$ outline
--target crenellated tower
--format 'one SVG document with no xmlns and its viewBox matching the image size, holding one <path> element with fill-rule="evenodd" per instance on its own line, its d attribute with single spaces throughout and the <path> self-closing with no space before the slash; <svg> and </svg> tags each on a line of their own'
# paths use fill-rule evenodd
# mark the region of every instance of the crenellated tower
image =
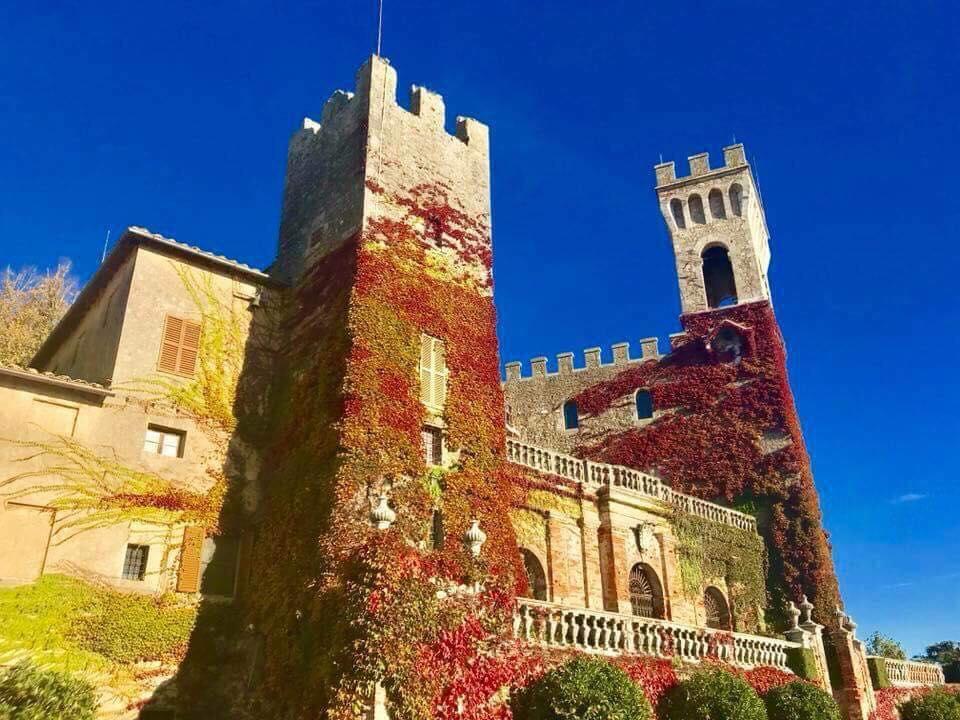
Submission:
<svg viewBox="0 0 960 720">
<path fill-rule="evenodd" d="M 397 73 L 385 59 L 373 56 L 358 70 L 354 92 L 336 91 L 326 103 L 319 122 L 307 118 L 290 142 L 277 259 L 272 270 L 290 285 L 284 377 L 276 385 L 272 448 L 262 474 L 265 496 L 258 569 L 264 582 L 279 591 L 252 598 L 251 623 L 265 629 L 265 671 L 285 688 L 266 701 L 273 717 L 303 717 L 303 708 L 326 709 L 345 699 L 331 696 L 345 672 L 324 663 L 307 664 L 289 640 L 291 618 L 304 617 L 299 631 L 321 639 L 309 651 L 316 657 L 333 657 L 346 650 L 337 644 L 356 609 L 337 594 L 358 557 L 384 551 L 386 566 L 441 560 L 456 584 L 479 569 L 463 538 L 488 536 L 483 553 L 483 576 L 510 580 L 518 555 L 509 518 L 509 496 L 495 484 L 503 465 L 504 427 L 492 291 L 488 130 L 474 119 L 457 118 L 454 133 L 447 133 L 443 97 L 422 87 L 411 88 L 409 109 L 397 104 Z M 365 656 L 350 661 L 362 675 Z"/>
<path fill-rule="evenodd" d="M 762 203 L 742 143 L 724 148 L 724 166 L 712 170 L 706 152 L 689 157 L 690 175 L 677 178 L 673 161 L 655 166 L 657 197 L 673 244 L 683 314 L 757 300 L 771 300 L 767 274 L 770 261 L 769 238 Z"/>
</svg>

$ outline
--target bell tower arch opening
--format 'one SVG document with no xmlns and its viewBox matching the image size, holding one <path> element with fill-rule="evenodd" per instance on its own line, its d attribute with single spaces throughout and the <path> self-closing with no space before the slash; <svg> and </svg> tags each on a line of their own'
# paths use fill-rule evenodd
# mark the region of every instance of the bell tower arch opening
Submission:
<svg viewBox="0 0 960 720">
<path fill-rule="evenodd" d="M 737 291 L 733 268 L 727 249 L 721 245 L 715 245 L 707 248 L 701 253 L 702 273 L 708 308 L 715 308 L 725 307 L 737 304 Z"/>
</svg>

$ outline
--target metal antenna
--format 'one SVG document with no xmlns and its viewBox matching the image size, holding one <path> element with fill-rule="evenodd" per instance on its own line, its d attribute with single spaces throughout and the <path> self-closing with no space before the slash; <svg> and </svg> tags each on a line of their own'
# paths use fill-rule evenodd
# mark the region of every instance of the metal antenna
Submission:
<svg viewBox="0 0 960 720">
<path fill-rule="evenodd" d="M 110 235 L 110 230 L 108 229 L 105 240 L 101 260 L 101 265 L 105 260 L 106 255 L 108 247 Z"/>
<path fill-rule="evenodd" d="M 383 0 L 378 0 L 378 23 L 377 34 L 376 55 L 381 57 L 383 14 Z"/>
</svg>

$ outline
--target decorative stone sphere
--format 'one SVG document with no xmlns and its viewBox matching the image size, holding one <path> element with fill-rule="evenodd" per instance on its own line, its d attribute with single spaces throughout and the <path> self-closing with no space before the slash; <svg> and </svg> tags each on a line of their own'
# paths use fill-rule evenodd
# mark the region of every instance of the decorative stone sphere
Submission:
<svg viewBox="0 0 960 720">
<path fill-rule="evenodd" d="M 474 558 L 479 557 L 483 545 L 486 541 L 487 537 L 486 533 L 479 527 L 479 520 L 473 518 L 471 525 L 465 533 L 463 539 L 465 545 L 471 553 Z"/>
<path fill-rule="evenodd" d="M 381 494 L 376 505 L 371 510 L 369 516 L 371 524 L 378 530 L 384 530 L 389 528 L 396 520 L 396 513 L 389 507 L 387 494 Z"/>
</svg>

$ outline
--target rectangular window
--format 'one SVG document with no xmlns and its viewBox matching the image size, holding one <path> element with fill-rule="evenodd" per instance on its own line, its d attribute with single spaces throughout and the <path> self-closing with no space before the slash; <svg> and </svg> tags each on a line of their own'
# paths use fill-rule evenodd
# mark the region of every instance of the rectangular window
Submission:
<svg viewBox="0 0 960 720">
<path fill-rule="evenodd" d="M 168 315 L 165 318 L 158 367 L 159 371 L 191 377 L 195 374 L 201 334 L 201 325 L 197 322 Z"/>
<path fill-rule="evenodd" d="M 163 428 L 153 425 L 148 425 L 143 448 L 144 452 L 169 457 L 182 457 L 185 443 L 185 432 Z"/>
<path fill-rule="evenodd" d="M 445 405 L 446 395 L 446 386 L 448 373 L 445 361 L 445 346 L 442 340 L 424 334 L 421 335 L 420 370 L 421 400 L 427 409 L 438 413 L 442 411 Z"/>
<path fill-rule="evenodd" d="M 122 578 L 127 580 L 144 581 L 149 551 L 149 545 L 128 544 L 126 550 Z"/>
<path fill-rule="evenodd" d="M 205 538 L 201 551 L 200 564 L 201 583 L 200 592 L 204 594 L 232 597 L 235 593 L 239 555 L 239 539 L 223 536 Z"/>
<path fill-rule="evenodd" d="M 442 431 L 438 428 L 425 425 L 422 429 L 422 440 L 423 444 L 425 461 L 427 465 L 432 465 L 437 466 L 442 465 L 442 449 L 443 445 L 442 436 Z"/>
</svg>

